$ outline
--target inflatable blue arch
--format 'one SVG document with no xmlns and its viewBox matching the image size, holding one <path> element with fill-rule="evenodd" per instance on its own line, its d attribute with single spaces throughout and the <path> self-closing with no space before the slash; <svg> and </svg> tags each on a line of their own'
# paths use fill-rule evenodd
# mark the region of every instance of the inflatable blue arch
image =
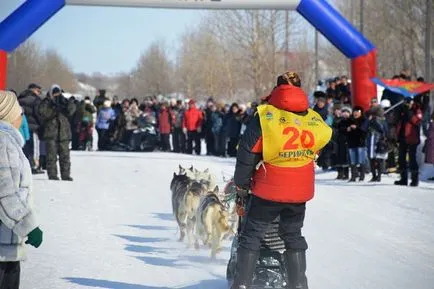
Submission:
<svg viewBox="0 0 434 289">
<path fill-rule="evenodd" d="M 201 1 L 193 0 L 27 0 L 0 24 L 0 89 L 6 89 L 7 54 L 12 52 L 27 39 L 40 27 L 66 5 L 90 5 L 113 6 L 148 7 L 159 8 L 220 9 L 295 9 L 347 57 L 351 59 L 353 103 L 367 108 L 372 97 L 376 96 L 376 86 L 370 79 L 376 76 L 376 47 L 368 40 L 348 21 L 325 0 L 205 0 Z"/>
</svg>

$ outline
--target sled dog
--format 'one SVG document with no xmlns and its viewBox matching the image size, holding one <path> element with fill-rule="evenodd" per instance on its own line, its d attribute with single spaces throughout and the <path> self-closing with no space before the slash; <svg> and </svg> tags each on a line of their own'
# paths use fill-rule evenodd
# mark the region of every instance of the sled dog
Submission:
<svg viewBox="0 0 434 289">
<path fill-rule="evenodd" d="M 196 222 L 196 235 L 203 241 L 204 245 L 209 246 L 211 250 L 211 258 L 215 259 L 217 254 L 221 248 L 221 242 L 223 238 L 227 233 L 231 232 L 231 228 L 228 221 L 229 215 L 218 197 L 219 188 L 216 186 L 213 192 L 211 192 L 202 197 L 197 211 Z"/>
</svg>

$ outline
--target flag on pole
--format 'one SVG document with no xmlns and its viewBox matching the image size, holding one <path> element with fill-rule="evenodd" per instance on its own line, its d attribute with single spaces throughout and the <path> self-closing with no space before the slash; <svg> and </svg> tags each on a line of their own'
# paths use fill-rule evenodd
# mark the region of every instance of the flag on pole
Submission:
<svg viewBox="0 0 434 289">
<path fill-rule="evenodd" d="M 413 97 L 420 94 L 427 92 L 434 89 L 434 84 L 414 81 L 402 81 L 398 79 L 390 79 L 370 78 L 374 83 L 383 87 L 389 90 L 402 95 L 405 97 Z"/>
</svg>

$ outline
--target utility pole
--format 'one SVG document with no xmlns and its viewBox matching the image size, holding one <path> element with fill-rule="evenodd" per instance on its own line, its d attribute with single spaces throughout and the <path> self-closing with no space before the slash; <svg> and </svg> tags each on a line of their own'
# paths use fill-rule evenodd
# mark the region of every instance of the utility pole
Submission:
<svg viewBox="0 0 434 289">
<path fill-rule="evenodd" d="M 433 35 L 432 23 L 431 18 L 434 11 L 433 10 L 433 0 L 427 0 L 426 21 L 425 50 L 426 68 L 425 75 L 425 79 L 428 83 L 433 81 L 432 68 L 432 58 L 431 54 L 432 50 L 432 33 Z"/>
<path fill-rule="evenodd" d="M 284 66 L 284 71 L 287 71 L 288 69 L 289 63 L 288 65 L 289 49 L 289 12 L 290 11 L 286 10 L 285 15 L 285 47 Z"/>
<path fill-rule="evenodd" d="M 363 35 L 364 32 L 364 0 L 360 0 L 360 30 Z"/>
<path fill-rule="evenodd" d="M 320 80 L 319 71 L 319 34 L 318 30 L 315 29 L 315 81 L 319 81 Z"/>
</svg>

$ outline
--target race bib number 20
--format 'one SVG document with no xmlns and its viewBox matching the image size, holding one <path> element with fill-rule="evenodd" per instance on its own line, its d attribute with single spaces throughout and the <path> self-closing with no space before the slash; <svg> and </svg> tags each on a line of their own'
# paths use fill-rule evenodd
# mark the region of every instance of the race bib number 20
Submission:
<svg viewBox="0 0 434 289">
<path fill-rule="evenodd" d="M 309 130 L 304 129 L 300 129 L 296 127 L 289 126 L 284 128 L 282 134 L 287 140 L 284 144 L 282 150 L 279 154 L 280 157 L 283 158 L 295 160 L 300 160 L 306 158 L 314 158 L 315 153 L 312 149 L 315 145 L 315 139 L 313 133 Z"/>
</svg>

